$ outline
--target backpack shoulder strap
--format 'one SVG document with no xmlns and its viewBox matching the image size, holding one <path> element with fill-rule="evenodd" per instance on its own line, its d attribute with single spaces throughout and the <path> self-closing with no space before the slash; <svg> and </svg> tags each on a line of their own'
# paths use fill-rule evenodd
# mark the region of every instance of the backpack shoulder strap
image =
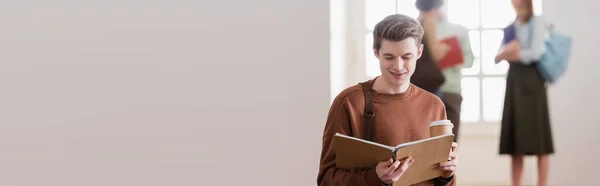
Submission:
<svg viewBox="0 0 600 186">
<path fill-rule="evenodd" d="M 372 98 L 372 92 L 371 85 L 368 81 L 366 82 L 361 82 L 360 84 L 362 87 L 365 96 L 365 100 L 364 121 L 364 137 L 362 137 L 366 140 L 373 141 L 372 138 L 374 119 L 373 103 Z"/>
</svg>

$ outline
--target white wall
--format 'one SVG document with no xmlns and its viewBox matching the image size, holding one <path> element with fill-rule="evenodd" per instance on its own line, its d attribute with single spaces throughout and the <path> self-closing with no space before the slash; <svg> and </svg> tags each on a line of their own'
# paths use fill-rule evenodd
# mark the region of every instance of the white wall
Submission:
<svg viewBox="0 0 600 186">
<path fill-rule="evenodd" d="M 329 2 L 321 0 L 199 1 L 116 0 L 90 1 L 61 0 L 55 1 L 32 0 L 5 2 L 0 8 L 0 142 L 0 186 L 34 186 L 179 185 L 315 185 L 322 130 L 329 104 Z"/>
<path fill-rule="evenodd" d="M 330 102 L 333 102 L 334 98 L 347 87 L 347 78 L 349 74 L 346 70 L 349 59 L 346 57 L 348 56 L 346 43 L 348 35 L 346 35 L 347 29 L 348 16 L 346 8 L 347 4 L 346 0 L 330 0 L 330 37 L 330 56 L 331 60 L 330 65 L 330 80 L 331 84 L 330 95 Z"/>
<path fill-rule="evenodd" d="M 600 129 L 600 119 L 598 118 L 600 87 L 598 70 L 600 66 L 598 62 L 598 44 L 600 37 L 597 33 L 600 28 L 600 23 L 594 19 L 600 15 L 597 9 L 600 5 L 597 1 L 579 0 L 562 1 L 558 0 L 546 0 L 543 4 L 545 13 L 549 20 L 553 21 L 558 30 L 574 36 L 574 43 L 572 57 L 568 72 L 558 85 L 550 88 L 550 104 L 552 112 L 553 128 L 557 153 L 552 159 L 550 177 L 551 185 L 590 185 L 600 175 L 598 169 L 594 165 L 600 164 L 600 160 L 597 156 L 600 152 L 600 148 L 597 144 L 600 140 L 600 135 L 597 134 Z"/>
</svg>

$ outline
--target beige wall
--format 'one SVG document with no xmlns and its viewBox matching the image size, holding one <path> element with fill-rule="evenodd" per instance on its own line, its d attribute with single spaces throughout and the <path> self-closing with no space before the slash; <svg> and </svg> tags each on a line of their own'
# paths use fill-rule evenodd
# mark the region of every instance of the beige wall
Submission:
<svg viewBox="0 0 600 186">
<path fill-rule="evenodd" d="M 89 2 L 69 0 L 48 1 L 35 0 L 4 3 L 0 8 L 0 143 L 0 186 L 93 186 L 238 185 L 290 185 L 303 186 L 315 184 L 320 147 L 320 138 L 329 103 L 329 2 L 321 0 L 200 1 L 112 0 Z"/>
<path fill-rule="evenodd" d="M 600 119 L 598 119 L 600 87 L 598 70 L 600 66 L 598 62 L 598 44 L 600 37 L 597 33 L 600 28 L 600 23 L 596 20 L 599 14 L 597 7 L 600 6 L 599 1 L 577 0 L 564 1 L 557 0 L 545 1 L 544 10 L 548 15 L 548 19 L 554 20 L 555 24 L 558 29 L 571 34 L 575 37 L 571 65 L 567 76 L 556 86 L 551 88 L 550 95 L 550 101 L 552 109 L 553 129 L 555 134 L 557 153 L 552 159 L 552 169 L 550 175 L 552 185 L 588 185 L 592 184 L 591 180 L 598 178 L 600 171 L 592 165 L 600 164 L 600 160 L 597 156 L 600 152 L 600 146 L 597 145 L 600 140 L 600 135 L 597 134 L 600 129 Z"/>
<path fill-rule="evenodd" d="M 279 1 L 165 1 L 107 0 L 94 3 L 62 0 L 52 2 L 38 1 L 16 1 L 0 7 L 0 88 L 0 185 L 14 186 L 195 185 L 236 184 L 261 185 L 314 185 L 319 156 L 321 132 L 331 97 L 329 78 L 333 78 L 332 93 L 355 81 L 345 76 L 346 72 L 330 72 L 330 59 L 339 60 L 332 66 L 356 70 L 341 62 L 357 48 L 329 49 L 329 2 L 313 0 Z M 549 89 L 557 152 L 552 158 L 551 185 L 586 185 L 598 172 L 594 166 L 600 162 L 594 155 L 600 152 L 595 143 L 599 140 L 597 118 L 599 88 L 593 79 L 598 79 L 595 46 L 600 39 L 596 32 L 600 27 L 595 20 L 597 3 L 585 0 L 562 1 L 545 0 L 544 12 L 559 29 L 575 36 L 572 64 L 565 78 Z M 472 135 L 461 144 L 462 168 L 461 183 L 504 184 L 508 181 L 508 160 L 496 155 L 497 137 L 470 131 Z M 534 183 L 533 161 L 529 161 L 526 183 Z M 343 36 L 332 35 L 331 41 L 343 40 Z M 330 51 L 341 51 L 341 55 L 328 56 Z M 344 15 L 342 9 L 333 15 Z M 490 128 L 491 133 L 497 132 L 497 128 Z M 340 0 L 333 3 L 346 4 Z"/>
</svg>

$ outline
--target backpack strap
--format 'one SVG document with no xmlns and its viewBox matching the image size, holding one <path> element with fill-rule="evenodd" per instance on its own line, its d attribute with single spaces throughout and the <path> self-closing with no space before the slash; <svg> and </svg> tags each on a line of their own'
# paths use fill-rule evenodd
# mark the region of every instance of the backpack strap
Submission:
<svg viewBox="0 0 600 186">
<path fill-rule="evenodd" d="M 371 85 L 368 81 L 366 82 L 361 82 L 360 84 L 362 87 L 365 96 L 365 100 L 364 121 L 364 137 L 362 137 L 366 140 L 373 141 L 372 138 L 374 119 L 373 103 L 372 98 L 372 90 Z"/>
</svg>

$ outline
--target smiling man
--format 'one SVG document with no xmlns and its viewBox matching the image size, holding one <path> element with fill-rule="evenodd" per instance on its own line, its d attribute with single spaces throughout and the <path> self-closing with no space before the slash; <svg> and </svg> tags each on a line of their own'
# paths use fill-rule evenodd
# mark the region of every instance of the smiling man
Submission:
<svg viewBox="0 0 600 186">
<path fill-rule="evenodd" d="M 379 143 L 392 146 L 411 141 L 419 140 L 430 137 L 428 125 L 432 122 L 447 119 L 444 105 L 438 97 L 410 83 L 410 79 L 415 69 L 417 60 L 423 53 L 423 46 L 421 42 L 424 32 L 422 26 L 414 19 L 404 15 L 397 14 L 386 17 L 374 27 L 373 55 L 379 59 L 381 75 L 365 82 L 347 88 L 336 97 L 330 109 L 324 129 L 320 166 L 317 180 L 318 186 L 369 186 L 388 185 L 398 180 L 406 170 L 410 168 L 413 161 L 410 157 L 402 162 L 389 160 L 381 162 L 373 168 L 357 168 L 349 170 L 336 167 L 335 151 L 332 145 L 332 137 L 337 133 L 360 138 L 368 138 Z M 438 168 L 447 171 L 445 176 L 415 184 L 421 186 L 446 186 L 455 185 L 455 151 L 449 153 L 450 161 L 439 164 Z M 370 121 L 369 117 L 365 117 L 365 110 L 372 110 L 374 114 L 372 128 L 365 126 L 365 121 Z"/>
</svg>

